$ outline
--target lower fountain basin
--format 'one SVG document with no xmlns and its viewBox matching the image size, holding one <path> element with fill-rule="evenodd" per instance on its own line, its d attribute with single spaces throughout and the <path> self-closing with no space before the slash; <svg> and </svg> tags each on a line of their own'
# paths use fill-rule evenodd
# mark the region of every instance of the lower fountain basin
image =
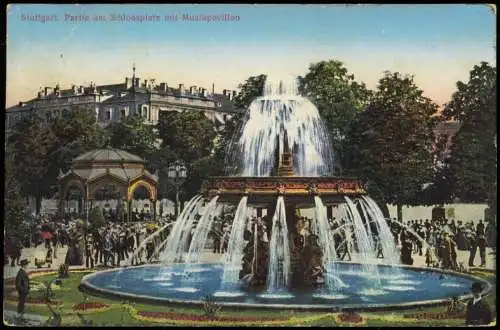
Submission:
<svg viewBox="0 0 500 330">
<path fill-rule="evenodd" d="M 377 265 L 380 276 L 380 282 L 373 280 L 373 274 L 363 273 L 363 267 L 357 263 L 336 263 L 337 276 L 344 283 L 343 287 L 332 290 L 322 287 L 305 291 L 291 290 L 287 292 L 270 293 L 266 292 L 245 292 L 239 286 L 221 288 L 223 265 L 215 263 L 205 264 L 148 265 L 108 270 L 93 273 L 84 277 L 81 283 L 81 289 L 106 296 L 151 303 L 165 303 L 201 305 L 208 294 L 220 305 L 230 307 L 327 310 L 338 309 L 374 310 L 404 308 L 422 306 L 439 305 L 454 297 L 465 299 L 471 297 L 470 289 L 474 281 L 482 282 L 485 294 L 491 289 L 491 283 L 473 276 L 419 267 Z"/>
</svg>

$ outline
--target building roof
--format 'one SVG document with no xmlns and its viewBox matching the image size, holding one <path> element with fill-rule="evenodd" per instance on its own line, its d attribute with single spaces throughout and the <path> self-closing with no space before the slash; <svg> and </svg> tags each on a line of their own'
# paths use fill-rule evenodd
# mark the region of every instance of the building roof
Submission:
<svg viewBox="0 0 500 330">
<path fill-rule="evenodd" d="M 223 94 L 214 94 L 210 97 L 218 104 L 217 109 L 217 111 L 231 113 L 235 113 L 245 111 L 242 109 L 238 109 L 234 107 L 234 103 L 226 96 Z"/>
<path fill-rule="evenodd" d="M 144 176 L 148 177 L 158 183 L 158 175 L 152 174 L 144 168 L 145 161 L 140 157 L 123 150 L 112 148 L 106 149 L 98 149 L 87 152 L 77 157 L 73 161 L 73 166 L 68 172 L 59 174 L 58 179 L 61 180 L 66 178 L 71 175 L 75 175 L 86 181 L 92 181 L 100 177 L 107 175 L 113 176 L 126 182 L 130 182 L 139 177 Z M 134 166 L 116 166 L 116 164 L 137 164 Z"/>
<path fill-rule="evenodd" d="M 107 148 L 105 149 L 98 149 L 87 152 L 77 157 L 73 161 L 73 163 L 101 162 L 114 163 L 121 162 L 145 163 L 144 159 L 140 157 L 123 150 L 112 148 Z"/>
<path fill-rule="evenodd" d="M 61 179 L 73 173 L 82 179 L 87 181 L 91 181 L 98 178 L 108 174 L 120 179 L 124 181 L 131 181 L 143 175 L 150 177 L 153 181 L 158 182 L 158 176 L 150 173 L 147 170 L 139 168 L 93 168 L 91 169 L 73 169 L 66 173 L 60 175 L 60 179 Z"/>
</svg>

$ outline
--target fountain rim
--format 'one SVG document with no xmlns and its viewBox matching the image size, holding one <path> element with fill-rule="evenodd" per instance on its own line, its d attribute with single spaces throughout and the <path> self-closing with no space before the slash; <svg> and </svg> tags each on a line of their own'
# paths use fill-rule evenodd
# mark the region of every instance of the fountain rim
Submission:
<svg viewBox="0 0 500 330">
<path fill-rule="evenodd" d="M 337 309 L 344 311 L 352 310 L 359 311 L 375 311 L 398 310 L 419 307 L 429 307 L 442 305 L 448 303 L 451 297 L 441 299 L 425 300 L 410 302 L 383 304 L 325 304 L 292 305 L 286 304 L 240 303 L 242 302 L 226 302 L 216 301 L 219 306 L 231 308 L 245 308 L 269 310 L 280 310 L 284 309 L 289 310 L 326 311 L 331 311 Z M 137 266 L 114 268 L 96 272 L 86 275 L 81 280 L 79 286 L 79 290 L 102 295 L 113 298 L 131 299 L 139 302 L 153 304 L 163 304 L 167 303 L 175 305 L 192 306 L 203 306 L 203 300 L 186 300 L 171 298 L 155 297 L 146 295 L 115 291 L 108 289 L 97 287 L 87 280 L 100 274 L 111 272 L 120 272 L 125 269 L 151 267 L 161 267 L 175 265 L 183 265 L 183 263 L 173 263 L 171 264 L 148 264 Z M 394 265 L 379 263 L 375 264 L 380 267 L 393 267 L 452 275 L 480 282 L 485 286 L 481 294 L 483 296 L 489 294 L 493 286 L 490 282 L 486 280 L 473 275 L 461 273 L 455 271 L 432 268 L 422 266 L 404 265 Z M 473 297 L 472 293 L 458 296 L 458 299 L 462 301 Z M 358 262 L 338 261 L 335 263 L 365 265 Z M 203 263 L 197 263 L 196 265 L 206 265 L 223 264 L 219 262 L 207 262 Z"/>
</svg>

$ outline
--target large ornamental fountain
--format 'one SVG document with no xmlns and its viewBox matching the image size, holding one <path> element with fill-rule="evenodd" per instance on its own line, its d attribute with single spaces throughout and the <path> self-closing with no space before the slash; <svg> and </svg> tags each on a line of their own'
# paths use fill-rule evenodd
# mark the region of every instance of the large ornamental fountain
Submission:
<svg viewBox="0 0 500 330">
<path fill-rule="evenodd" d="M 358 179 L 335 176 L 333 171 L 335 160 L 327 132 L 316 107 L 307 99 L 298 94 L 295 81 L 274 81 L 267 79 L 262 96 L 252 102 L 240 129 L 234 137 L 227 155 L 227 177 L 209 177 L 204 183 L 201 193 L 189 201 L 173 226 L 167 225 L 147 238 L 131 258 L 135 259 L 149 243 L 155 242 L 154 255 L 158 255 L 161 263 L 96 272 L 82 279 L 82 287 L 88 290 L 115 296 L 149 301 L 200 304 L 206 296 L 213 296 L 221 305 L 272 308 L 383 308 L 401 306 L 435 304 L 454 296 L 463 297 L 468 294 L 472 282 L 480 279 L 464 275 L 416 267 L 400 266 L 399 250 L 379 207 L 366 193 L 362 184 Z M 227 251 L 220 260 L 207 262 L 205 248 L 216 217 L 220 215 L 223 205 L 236 205 Z M 339 261 L 347 246 L 354 250 L 352 262 Z M 376 244 L 384 255 L 383 259 L 376 258 Z M 165 241 L 158 240 L 164 230 L 169 233 Z M 332 220 L 338 224 L 332 228 Z M 487 290 L 491 287 L 484 281 Z"/>
</svg>

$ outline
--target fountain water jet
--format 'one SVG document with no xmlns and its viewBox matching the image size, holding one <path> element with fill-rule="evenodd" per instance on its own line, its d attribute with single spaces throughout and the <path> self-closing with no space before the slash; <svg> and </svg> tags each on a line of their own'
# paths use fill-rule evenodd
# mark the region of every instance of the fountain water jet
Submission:
<svg viewBox="0 0 500 330">
<path fill-rule="evenodd" d="M 225 267 L 222 282 L 223 288 L 227 288 L 227 286 L 237 284 L 239 279 L 239 273 L 241 266 L 241 260 L 243 256 L 244 240 L 244 233 L 247 217 L 247 203 L 248 197 L 244 196 L 240 201 L 236 211 L 230 236 L 228 246 L 228 250 L 225 256 Z"/>
<path fill-rule="evenodd" d="M 290 280 L 290 257 L 288 237 L 288 232 L 286 220 L 286 213 L 284 200 L 282 196 L 279 196 L 277 201 L 276 210 L 272 222 L 272 231 L 270 245 L 270 254 L 268 280 L 268 290 L 270 293 L 281 292 L 287 290 Z"/>
<path fill-rule="evenodd" d="M 205 211 L 199 222 L 195 232 L 192 238 L 188 254 L 186 258 L 186 263 L 199 263 L 201 256 L 202 249 L 204 248 L 214 217 L 214 212 L 217 202 L 218 196 L 214 196 L 206 207 Z"/>
</svg>

